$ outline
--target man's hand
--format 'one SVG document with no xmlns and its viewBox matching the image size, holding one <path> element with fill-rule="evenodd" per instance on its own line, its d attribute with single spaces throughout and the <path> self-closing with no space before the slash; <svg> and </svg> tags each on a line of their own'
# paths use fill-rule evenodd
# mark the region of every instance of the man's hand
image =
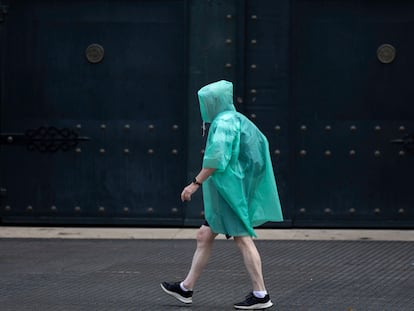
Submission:
<svg viewBox="0 0 414 311">
<path fill-rule="evenodd" d="M 181 199 L 183 202 L 186 201 L 191 201 L 191 198 L 192 194 L 196 192 L 200 186 L 194 183 L 190 183 L 189 185 L 184 188 L 181 194 Z"/>
</svg>

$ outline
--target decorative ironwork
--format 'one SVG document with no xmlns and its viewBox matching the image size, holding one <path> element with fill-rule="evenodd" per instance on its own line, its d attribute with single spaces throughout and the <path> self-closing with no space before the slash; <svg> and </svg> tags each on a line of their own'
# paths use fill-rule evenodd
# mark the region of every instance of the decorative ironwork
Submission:
<svg viewBox="0 0 414 311">
<path fill-rule="evenodd" d="M 392 140 L 391 143 L 396 144 L 402 145 L 403 149 L 406 151 L 414 153 L 414 133 L 413 133 L 409 135 L 405 135 L 403 138 L 397 139 Z"/>
<path fill-rule="evenodd" d="M 86 141 L 90 139 L 87 137 L 81 137 L 73 130 L 65 128 L 61 129 L 52 126 L 48 127 L 40 127 L 36 129 L 29 129 L 24 134 L 14 133 L 0 133 L 0 144 L 9 145 L 26 145 L 29 151 L 51 152 L 62 151 L 67 151 L 73 149 L 75 149 L 80 141 Z"/>
<path fill-rule="evenodd" d="M 101 45 L 97 44 L 90 44 L 86 49 L 85 53 L 86 57 L 89 62 L 94 64 L 98 63 L 102 61 L 104 57 L 104 49 Z"/>
</svg>

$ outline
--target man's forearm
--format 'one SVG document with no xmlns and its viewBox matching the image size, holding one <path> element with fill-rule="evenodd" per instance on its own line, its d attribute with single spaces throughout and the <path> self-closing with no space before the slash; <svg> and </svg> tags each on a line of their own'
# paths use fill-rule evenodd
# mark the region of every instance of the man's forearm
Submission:
<svg viewBox="0 0 414 311">
<path fill-rule="evenodd" d="M 196 177 L 197 182 L 199 182 L 201 184 L 217 170 L 214 168 L 203 168 Z"/>
</svg>

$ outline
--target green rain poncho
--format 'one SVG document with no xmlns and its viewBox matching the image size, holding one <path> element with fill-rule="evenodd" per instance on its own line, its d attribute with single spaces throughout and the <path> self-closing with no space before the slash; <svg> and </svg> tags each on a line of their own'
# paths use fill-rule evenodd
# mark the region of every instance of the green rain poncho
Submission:
<svg viewBox="0 0 414 311">
<path fill-rule="evenodd" d="M 203 183 L 203 189 L 205 216 L 213 232 L 227 234 L 233 236 L 256 236 L 253 228 L 269 221 L 283 221 L 282 213 L 268 146 L 268 140 L 253 123 L 243 115 L 237 112 L 233 104 L 233 83 L 226 81 L 220 81 L 207 85 L 199 90 L 198 94 L 202 119 L 206 123 L 211 123 L 207 140 L 203 162 L 203 168 L 216 168 L 216 172 Z"/>
</svg>

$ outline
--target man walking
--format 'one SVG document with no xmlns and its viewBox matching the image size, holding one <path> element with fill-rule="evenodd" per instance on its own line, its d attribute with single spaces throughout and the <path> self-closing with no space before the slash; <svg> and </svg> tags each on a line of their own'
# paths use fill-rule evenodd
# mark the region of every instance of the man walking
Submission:
<svg viewBox="0 0 414 311">
<path fill-rule="evenodd" d="M 246 310 L 270 308 L 273 304 L 265 287 L 262 271 L 261 258 L 252 238 L 257 236 L 253 228 L 269 221 L 283 221 L 282 213 L 270 156 L 268 142 L 266 138 L 254 124 L 244 116 L 237 112 L 233 104 L 233 86 L 231 82 L 222 80 L 205 86 L 198 91 L 202 119 L 204 123 L 211 123 L 205 150 L 202 168 L 199 173 L 189 185 L 185 187 L 181 194 L 182 201 L 190 201 L 193 194 L 203 185 L 203 193 L 205 214 L 206 220 L 197 233 L 197 246 L 192 262 L 190 270 L 183 281 L 173 283 L 165 282 L 161 284 L 162 289 L 168 294 L 187 304 L 192 303 L 193 288 L 201 273 L 207 264 L 215 237 L 220 233 L 228 237 L 232 236 L 240 251 L 252 283 L 252 291 L 245 300 L 233 306 L 237 309 Z"/>
</svg>

